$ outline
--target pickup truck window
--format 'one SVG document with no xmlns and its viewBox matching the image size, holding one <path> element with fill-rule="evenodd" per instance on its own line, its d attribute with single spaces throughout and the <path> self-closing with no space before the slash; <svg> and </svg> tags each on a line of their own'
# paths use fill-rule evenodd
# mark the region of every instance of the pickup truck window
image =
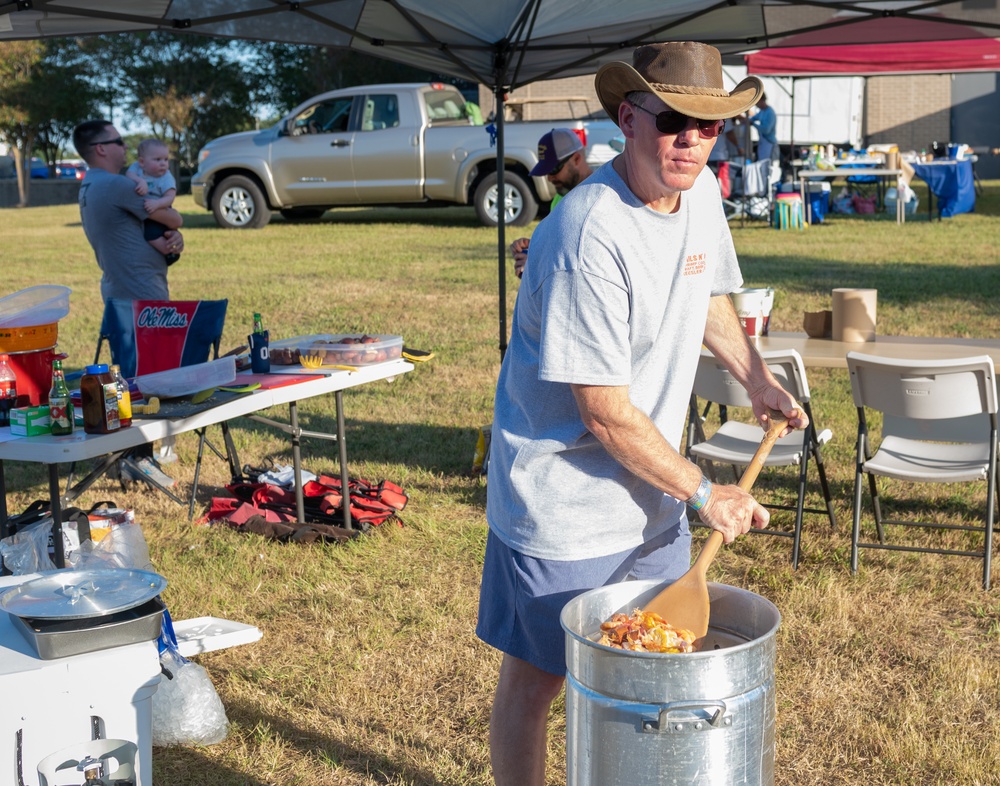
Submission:
<svg viewBox="0 0 1000 786">
<path fill-rule="evenodd" d="M 352 97 L 331 99 L 312 105 L 299 114 L 294 120 L 294 131 L 295 135 L 343 132 L 348 130 L 353 101 Z"/>
<path fill-rule="evenodd" d="M 465 121 L 466 117 L 463 97 L 456 91 L 447 90 L 427 92 L 423 94 L 428 117 L 433 121 Z"/>
<path fill-rule="evenodd" d="M 361 131 L 367 131 L 398 127 L 400 123 L 398 100 L 395 94 L 384 94 L 382 95 L 366 95 L 362 114 Z"/>
</svg>

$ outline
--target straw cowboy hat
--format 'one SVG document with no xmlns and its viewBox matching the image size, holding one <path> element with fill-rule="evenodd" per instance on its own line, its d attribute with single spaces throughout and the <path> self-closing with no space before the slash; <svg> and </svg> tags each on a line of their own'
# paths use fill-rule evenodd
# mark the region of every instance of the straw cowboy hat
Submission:
<svg viewBox="0 0 1000 786">
<path fill-rule="evenodd" d="M 604 108 L 617 125 L 619 106 L 629 92 L 642 91 L 655 94 L 671 109 L 694 118 L 710 120 L 730 118 L 740 114 L 757 103 L 763 91 L 762 83 L 756 76 L 749 76 L 738 84 L 731 93 L 724 88 L 720 51 L 714 47 L 696 42 L 671 42 L 641 46 L 633 51 L 633 66 L 623 62 L 613 62 L 602 66 L 596 74 L 595 89 Z"/>
</svg>

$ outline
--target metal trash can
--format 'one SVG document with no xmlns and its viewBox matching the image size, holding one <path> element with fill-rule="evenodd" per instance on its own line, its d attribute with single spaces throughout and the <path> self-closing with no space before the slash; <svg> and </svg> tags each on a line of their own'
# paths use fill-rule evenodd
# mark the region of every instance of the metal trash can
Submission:
<svg viewBox="0 0 1000 786">
<path fill-rule="evenodd" d="M 712 786 L 771 786 L 774 781 L 775 698 L 774 667 L 780 613 L 770 601 L 746 590 L 714 583 L 708 584 L 711 604 L 710 628 L 701 652 L 685 654 L 639 653 L 597 645 L 601 623 L 616 613 L 643 607 L 664 585 L 656 581 L 632 581 L 591 590 L 570 601 L 560 614 L 566 642 L 567 786 L 595 786 L 665 784 Z"/>
</svg>

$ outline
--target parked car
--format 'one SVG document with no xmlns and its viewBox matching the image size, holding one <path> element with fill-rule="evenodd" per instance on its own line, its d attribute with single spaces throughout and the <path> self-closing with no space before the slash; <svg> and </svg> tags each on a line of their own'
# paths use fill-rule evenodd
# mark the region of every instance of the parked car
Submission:
<svg viewBox="0 0 1000 786">
<path fill-rule="evenodd" d="M 424 83 L 359 86 L 325 93 L 306 101 L 270 129 L 226 136 L 209 142 L 199 153 L 199 168 L 190 183 L 195 203 L 213 212 L 219 225 L 228 228 L 258 228 L 267 224 L 274 209 L 290 220 L 316 219 L 331 207 L 388 204 L 472 204 L 483 225 L 496 226 L 499 204 L 505 204 L 509 224 L 525 225 L 536 217 L 540 203 L 550 201 L 556 191 L 545 177 L 533 178 L 528 174 L 537 161 L 538 139 L 556 124 L 584 129 L 584 121 L 515 122 L 505 126 L 505 200 L 498 200 L 496 150 L 487 127 L 470 123 L 462 94 L 450 85 Z"/>
<path fill-rule="evenodd" d="M 57 178 L 64 179 L 69 179 L 82 180 L 87 170 L 87 164 L 80 160 L 61 160 L 56 163 L 55 173 Z"/>
<path fill-rule="evenodd" d="M 40 179 L 50 177 L 49 167 L 44 160 L 38 157 L 32 157 L 30 160 L 30 177 Z"/>
</svg>

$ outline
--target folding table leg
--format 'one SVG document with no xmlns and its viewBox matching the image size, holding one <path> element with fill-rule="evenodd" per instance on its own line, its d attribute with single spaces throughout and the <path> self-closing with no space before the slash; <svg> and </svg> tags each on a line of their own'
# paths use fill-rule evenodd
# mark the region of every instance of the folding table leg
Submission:
<svg viewBox="0 0 1000 786">
<path fill-rule="evenodd" d="M 6 497 L 6 487 L 4 465 L 2 460 L 0 460 L 0 538 L 5 538 L 12 534 L 8 532 L 9 524 L 9 518 Z"/>
<path fill-rule="evenodd" d="M 65 567 L 65 558 L 62 534 L 60 487 L 58 472 L 58 464 L 48 464 L 49 478 L 50 509 L 53 520 L 52 531 L 54 553 L 54 564 L 60 569 Z"/>
<path fill-rule="evenodd" d="M 293 467 L 295 484 L 295 495 L 297 519 L 298 523 L 304 523 L 305 519 L 304 506 L 304 497 L 301 470 L 301 433 L 298 425 L 297 408 L 297 402 L 292 400 L 289 404 L 290 433 L 292 440 Z"/>
<path fill-rule="evenodd" d="M 352 521 L 350 507 L 349 476 L 347 464 L 347 454 L 345 432 L 345 422 L 343 408 L 343 392 L 339 389 L 335 394 L 337 425 L 337 436 L 343 500 L 342 504 L 345 529 L 352 530 Z"/>
</svg>

